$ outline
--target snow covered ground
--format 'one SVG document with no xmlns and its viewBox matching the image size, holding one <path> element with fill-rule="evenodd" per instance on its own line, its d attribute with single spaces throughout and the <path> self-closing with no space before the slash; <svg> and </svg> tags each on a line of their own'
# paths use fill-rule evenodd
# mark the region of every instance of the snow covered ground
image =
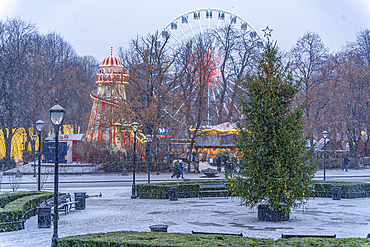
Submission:
<svg viewBox="0 0 370 247">
<path fill-rule="evenodd" d="M 106 188 L 102 189 L 103 198 L 86 198 L 86 210 L 76 211 L 72 210 L 68 215 L 61 214 L 59 222 L 59 237 L 83 234 L 117 231 L 150 231 L 149 226 L 159 224 L 169 225 L 168 232 L 191 233 L 191 231 L 232 233 L 243 233 L 243 236 L 275 239 L 280 238 L 282 234 L 300 234 L 331 235 L 336 234 L 337 238 L 356 237 L 366 237 L 369 232 L 370 217 L 369 210 L 370 198 L 362 199 L 347 199 L 337 200 L 318 198 L 310 199 L 306 208 L 300 208 L 292 211 L 290 221 L 284 222 L 262 222 L 257 220 L 257 210 L 252 210 L 240 205 L 237 198 L 205 198 L 201 200 L 197 198 L 181 199 L 177 201 L 159 200 L 130 199 L 131 193 L 131 188 L 125 187 L 121 188 Z M 0 233 L 0 246 L 50 246 L 53 228 L 42 229 L 37 227 L 37 216 L 26 221 L 25 230 L 13 232 Z M 97 188 L 82 188 L 89 194 L 95 192 Z M 80 190 L 76 188 L 68 191 L 72 193 Z"/>
<path fill-rule="evenodd" d="M 305 209 L 299 208 L 292 211 L 290 221 L 282 222 L 262 222 L 257 220 L 257 210 L 252 210 L 240 205 L 240 201 L 236 198 L 205 198 L 201 200 L 197 198 L 181 199 L 177 201 L 161 200 L 131 199 L 131 183 L 127 182 L 124 186 L 104 187 L 97 184 L 92 184 L 88 187 L 82 187 L 77 183 L 69 187 L 61 185 L 60 191 L 69 193 L 80 192 L 85 192 L 90 195 L 102 193 L 103 197 L 86 198 L 86 210 L 78 211 L 73 210 L 67 215 L 61 214 L 59 222 L 59 237 L 83 234 L 116 231 L 150 231 L 149 226 L 159 224 L 169 225 L 168 232 L 191 233 L 191 231 L 231 233 L 243 233 L 243 236 L 275 239 L 280 238 L 282 234 L 337 235 L 337 238 L 358 237 L 365 238 L 370 231 L 369 227 L 370 221 L 369 207 L 370 203 L 370 198 L 336 200 L 320 198 L 310 199 Z M 33 217 L 25 223 L 25 230 L 13 232 L 0 233 L 0 246 L 50 246 L 53 232 L 53 227 L 45 229 L 37 228 L 37 217 Z M 334 180 L 369 179 L 361 176 L 368 176 L 370 172 L 368 168 L 367 170 L 351 170 L 347 173 L 340 171 L 327 171 L 330 179 Z M 98 179 L 102 180 L 111 179 L 120 179 L 130 182 L 131 176 L 114 175 L 102 175 L 62 176 L 60 180 L 85 180 Z M 170 178 L 170 174 L 164 174 L 158 175 L 152 174 L 152 180 L 160 180 L 177 181 Z M 191 179 L 205 179 L 202 174 L 185 174 L 184 177 Z M 138 174 L 137 180 L 144 183 L 147 174 Z M 317 179 L 321 179 L 322 171 L 318 171 Z M 24 176 L 24 180 L 31 179 Z M 221 173 L 218 178 L 222 178 Z"/>
</svg>

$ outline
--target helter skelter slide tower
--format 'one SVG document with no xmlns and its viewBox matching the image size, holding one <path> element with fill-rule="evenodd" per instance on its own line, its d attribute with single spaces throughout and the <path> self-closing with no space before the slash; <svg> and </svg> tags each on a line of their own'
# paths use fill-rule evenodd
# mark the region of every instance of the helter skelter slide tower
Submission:
<svg viewBox="0 0 370 247">
<path fill-rule="evenodd" d="M 98 151 L 108 151 L 117 154 L 125 154 L 128 149 L 133 149 L 133 134 L 130 125 L 133 114 L 127 109 L 126 102 L 126 93 L 125 88 L 128 84 L 128 71 L 124 69 L 119 59 L 113 55 L 113 47 L 111 47 L 111 54 L 103 59 L 102 63 L 99 67 L 99 72 L 97 75 L 96 83 L 98 84 L 98 89 L 91 92 L 90 96 L 93 98 L 93 105 L 86 135 L 84 142 Z M 141 133 L 137 133 L 137 151 L 140 152 L 142 148 L 143 137 Z"/>
</svg>

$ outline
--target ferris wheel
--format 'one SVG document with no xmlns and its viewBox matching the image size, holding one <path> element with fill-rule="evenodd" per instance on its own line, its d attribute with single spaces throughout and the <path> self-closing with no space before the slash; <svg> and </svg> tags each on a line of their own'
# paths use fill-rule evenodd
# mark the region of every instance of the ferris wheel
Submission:
<svg viewBox="0 0 370 247">
<path fill-rule="evenodd" d="M 163 29 L 160 34 L 160 38 L 157 42 L 166 42 L 166 44 L 174 54 L 178 54 L 186 42 L 202 35 L 207 38 L 210 45 L 202 57 L 207 59 L 207 64 L 209 73 L 205 75 L 200 72 L 195 73 L 192 88 L 189 95 L 195 92 L 199 83 L 199 78 L 206 77 L 208 86 L 205 91 L 206 99 L 204 102 L 204 115 L 202 121 L 204 125 L 215 125 L 227 121 L 237 121 L 240 117 L 240 109 L 239 105 L 238 94 L 244 90 L 241 84 L 241 76 L 246 68 L 245 64 L 245 52 L 249 51 L 257 54 L 264 45 L 262 39 L 252 25 L 240 16 L 229 11 L 216 8 L 202 8 L 200 9 L 192 10 L 178 16 L 168 23 Z M 234 36 L 230 37 L 238 49 L 225 50 L 226 28 L 232 29 Z M 188 67 L 195 69 L 205 65 L 203 61 L 200 65 L 200 58 L 194 54 Z M 185 102 L 178 109 L 173 112 L 173 117 L 176 119 Z"/>
</svg>

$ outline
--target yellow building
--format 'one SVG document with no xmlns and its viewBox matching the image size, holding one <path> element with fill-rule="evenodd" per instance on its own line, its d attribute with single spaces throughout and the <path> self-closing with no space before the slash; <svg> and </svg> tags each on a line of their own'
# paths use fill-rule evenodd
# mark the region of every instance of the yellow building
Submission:
<svg viewBox="0 0 370 247">
<path fill-rule="evenodd" d="M 25 128 L 20 128 L 11 130 L 14 132 L 11 143 L 11 157 L 17 162 L 24 161 L 24 156 L 23 158 L 24 153 L 28 153 L 32 152 L 32 142 L 26 148 L 27 143 L 27 139 L 33 140 L 32 139 L 32 137 L 35 133 L 36 137 L 35 150 L 38 150 L 38 142 L 39 144 L 37 130 L 36 132 L 31 126 L 28 130 L 29 136 L 29 138 L 27 138 L 27 134 Z M 4 134 L 2 130 L 0 130 L 0 159 L 4 158 L 6 154 L 6 152 Z M 64 125 L 63 127 L 63 131 L 62 133 L 62 128 L 60 128 L 60 133 L 71 134 L 73 133 L 73 127 L 70 125 Z M 47 134 L 50 135 L 51 133 Z"/>
</svg>

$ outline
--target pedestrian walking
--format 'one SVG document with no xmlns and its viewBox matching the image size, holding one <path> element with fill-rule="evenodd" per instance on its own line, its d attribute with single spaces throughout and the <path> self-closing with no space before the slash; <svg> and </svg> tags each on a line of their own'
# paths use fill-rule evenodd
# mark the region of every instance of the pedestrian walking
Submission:
<svg viewBox="0 0 370 247">
<path fill-rule="evenodd" d="M 343 163 L 342 172 L 344 169 L 347 173 L 348 172 L 347 167 L 348 169 L 348 162 L 350 159 L 349 160 L 349 156 L 350 155 L 346 154 L 343 159 Z"/>
<path fill-rule="evenodd" d="M 221 158 L 219 155 L 216 160 L 217 169 L 220 173 L 221 169 Z"/>
<path fill-rule="evenodd" d="M 179 168 L 178 163 L 176 160 L 174 163 L 174 171 L 171 177 L 172 178 L 175 176 L 177 176 L 178 179 Z"/>
<path fill-rule="evenodd" d="M 204 162 L 208 161 L 207 160 L 207 156 L 208 154 L 205 150 L 202 155 L 201 161 Z"/>
<path fill-rule="evenodd" d="M 183 179 L 183 165 L 181 161 L 180 160 L 179 167 L 179 172 L 177 176 L 178 179 L 180 176 L 180 174 Z"/>
</svg>

